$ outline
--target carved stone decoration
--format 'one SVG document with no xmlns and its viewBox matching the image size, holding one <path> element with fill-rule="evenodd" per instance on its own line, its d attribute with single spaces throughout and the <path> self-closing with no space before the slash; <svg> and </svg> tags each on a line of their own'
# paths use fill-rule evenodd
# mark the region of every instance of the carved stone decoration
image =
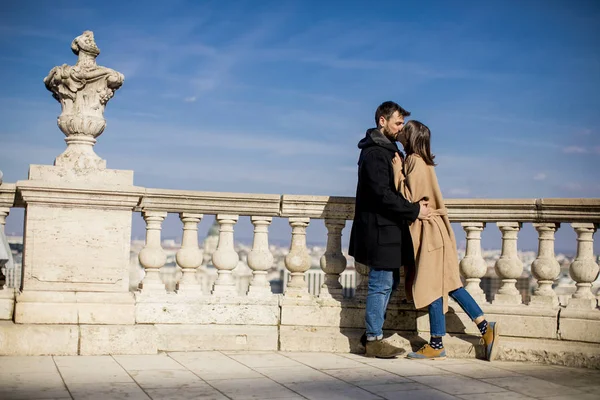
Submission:
<svg viewBox="0 0 600 400">
<path fill-rule="evenodd" d="M 95 42 L 93 32 L 87 30 L 73 40 L 71 50 L 79 57 L 75 66 L 64 65 L 54 67 L 44 80 L 47 89 L 53 93 L 53 97 L 62 104 L 62 111 L 58 119 L 58 125 L 60 129 L 66 136 L 67 149 L 55 159 L 55 165 L 68 167 L 79 170 L 94 170 L 106 168 L 106 161 L 97 156 L 93 149 L 97 137 L 104 131 L 106 124 L 103 114 L 106 104 L 113 96 L 115 91 L 121 87 L 124 81 L 124 76 L 120 73 L 109 68 L 96 65 L 96 57 L 101 53 Z"/>
</svg>

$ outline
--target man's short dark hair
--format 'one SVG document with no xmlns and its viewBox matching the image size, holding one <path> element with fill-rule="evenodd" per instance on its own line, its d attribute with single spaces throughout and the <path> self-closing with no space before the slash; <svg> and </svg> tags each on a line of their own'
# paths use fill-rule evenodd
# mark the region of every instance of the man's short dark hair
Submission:
<svg viewBox="0 0 600 400">
<path fill-rule="evenodd" d="M 412 114 L 393 101 L 386 101 L 380 105 L 377 109 L 375 114 L 375 118 L 376 126 L 379 126 L 379 120 L 382 115 L 386 120 L 390 118 L 397 110 L 401 116 L 406 117 L 410 116 Z"/>
</svg>

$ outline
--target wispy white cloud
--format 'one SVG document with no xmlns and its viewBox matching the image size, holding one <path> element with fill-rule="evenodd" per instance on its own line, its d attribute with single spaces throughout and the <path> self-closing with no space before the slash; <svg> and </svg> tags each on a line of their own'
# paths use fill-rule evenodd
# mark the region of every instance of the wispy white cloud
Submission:
<svg viewBox="0 0 600 400">
<path fill-rule="evenodd" d="M 160 117 L 160 115 L 158 114 L 146 112 L 140 112 L 136 111 L 131 113 L 132 116 L 140 117 L 144 118 L 159 119 Z"/>
<path fill-rule="evenodd" d="M 399 76 L 417 78 L 422 80 L 439 79 L 489 79 L 496 80 L 515 76 L 515 73 L 495 72 L 478 70 L 466 65 L 441 65 L 428 59 L 412 57 L 410 60 L 402 56 L 395 58 L 389 52 L 390 45 L 381 37 L 386 37 L 390 31 L 395 31 L 404 38 L 408 35 L 411 39 L 403 39 L 411 42 L 415 46 L 422 42 L 424 37 L 431 33 L 417 28 L 408 28 L 401 34 L 397 24 L 382 21 L 364 26 L 360 26 L 330 19 L 325 19 L 314 23 L 304 30 L 282 41 L 280 45 L 262 48 L 254 52 L 254 56 L 260 59 L 275 60 L 287 60 L 301 63 L 314 64 L 334 69 L 376 71 L 383 73 L 393 73 Z M 441 37 L 429 37 L 428 45 L 439 42 Z M 387 55 L 384 57 L 373 57 L 373 53 Z M 454 28 L 452 34 L 457 34 Z"/>
<path fill-rule="evenodd" d="M 501 143 L 504 143 L 526 148 L 539 149 L 554 149 L 560 151 L 565 154 L 577 154 L 581 155 L 586 154 L 600 154 L 600 146 L 587 147 L 583 145 L 570 145 L 565 147 L 564 145 L 558 143 L 554 143 L 550 141 L 545 141 L 533 140 L 525 138 L 492 137 L 490 140 Z"/>
<path fill-rule="evenodd" d="M 542 181 L 546 179 L 547 177 L 548 176 L 544 173 L 539 173 L 535 175 L 534 175 L 533 179 L 537 181 Z"/>
<path fill-rule="evenodd" d="M 451 78 L 469 78 L 476 79 L 484 77 L 484 73 L 465 69 L 441 68 L 427 62 L 413 62 L 400 59 L 382 60 L 365 57 L 359 55 L 347 56 L 343 55 L 343 50 L 335 45 L 323 51 L 315 51 L 311 48 L 303 48 L 293 49 L 282 47 L 274 47 L 258 49 L 250 54 L 254 60 L 285 61 L 290 61 L 299 63 L 312 64 L 338 70 L 353 70 L 376 71 L 383 73 L 406 77 L 410 76 L 430 79 Z"/>
<path fill-rule="evenodd" d="M 561 184 L 560 188 L 570 196 L 585 197 L 600 197 L 600 184 L 596 181 L 583 181 L 579 180 L 577 181 L 569 182 Z"/>
<path fill-rule="evenodd" d="M 509 159 L 500 155 L 494 156 L 482 156 L 474 154 L 458 154 L 454 155 L 441 153 L 436 156 L 437 165 L 436 169 L 440 186 L 444 194 L 451 196 L 451 189 L 466 189 L 470 191 L 467 197 L 480 198 L 530 198 L 553 197 L 569 197 L 574 195 L 584 197 L 595 197 L 600 196 L 600 184 L 584 184 L 583 181 L 592 179 L 593 174 L 587 172 L 583 175 L 577 175 L 581 182 L 573 180 L 574 173 L 563 166 L 560 162 L 550 163 L 547 170 L 542 173 L 532 173 L 539 169 L 539 161 L 533 158 Z M 532 178 L 542 178 L 543 173 L 544 179 L 536 180 L 536 184 L 532 185 Z M 457 191 L 456 196 L 461 194 Z"/>
<path fill-rule="evenodd" d="M 197 97 L 195 96 L 189 96 L 191 97 L 187 97 L 183 100 L 186 102 L 190 103 L 195 102 L 197 101 Z"/>
<path fill-rule="evenodd" d="M 300 157 L 305 161 L 307 156 L 323 159 L 325 155 L 329 160 L 350 159 L 354 160 L 358 154 L 356 144 L 359 138 L 342 142 L 323 138 L 312 138 L 307 136 L 279 134 L 275 131 L 261 131 L 255 127 L 247 130 L 233 130 L 220 127 L 210 128 L 196 128 L 185 125 L 171 124 L 159 121 L 150 123 L 134 119 L 122 118 L 113 118 L 108 121 L 111 129 L 100 137 L 99 142 L 104 143 L 108 134 L 112 138 L 120 138 L 112 144 L 117 152 L 122 147 L 135 146 L 141 151 L 158 152 L 170 151 L 175 152 L 182 151 L 186 154 L 192 154 L 196 155 L 205 150 L 213 154 L 223 152 L 229 154 L 233 152 L 240 152 L 246 155 L 254 155 L 257 162 L 266 156 L 278 158 L 283 157 L 287 159 L 291 156 Z"/>
<path fill-rule="evenodd" d="M 491 137 L 490 140 L 496 142 L 514 145 L 522 147 L 533 148 L 543 148 L 560 149 L 561 147 L 559 144 L 548 141 L 530 140 L 532 139 L 524 138 L 498 137 Z"/>
<path fill-rule="evenodd" d="M 360 106 L 361 104 L 358 99 L 348 98 L 330 93 L 323 93 L 306 90 L 297 90 L 272 86 L 256 86 L 237 82 L 236 87 L 259 94 L 264 94 L 270 97 L 277 96 L 283 96 L 290 99 L 294 98 L 299 98 L 308 100 L 323 104 L 339 106 Z"/>
<path fill-rule="evenodd" d="M 75 37 L 70 37 L 63 33 L 53 30 L 49 30 L 37 27 L 8 25 L 3 24 L 0 28 L 0 35 L 3 36 L 8 37 L 12 36 L 17 37 L 33 37 L 37 38 L 53 40 L 58 41 L 71 41 Z"/>
<path fill-rule="evenodd" d="M 123 168 L 132 164 L 136 165 L 135 173 L 137 185 L 162 188 L 253 193 L 347 195 L 355 189 L 355 174 L 350 173 L 328 172 L 316 165 L 302 167 L 298 162 L 283 163 L 276 168 L 271 165 L 248 164 L 245 160 L 228 159 L 224 162 L 220 156 L 172 159 L 159 158 L 149 155 L 111 154 L 108 161 L 112 167 Z"/>
<path fill-rule="evenodd" d="M 563 149 L 563 151 L 564 153 L 569 154 L 584 154 L 588 153 L 588 150 L 586 148 L 579 146 L 569 146 Z"/>
</svg>

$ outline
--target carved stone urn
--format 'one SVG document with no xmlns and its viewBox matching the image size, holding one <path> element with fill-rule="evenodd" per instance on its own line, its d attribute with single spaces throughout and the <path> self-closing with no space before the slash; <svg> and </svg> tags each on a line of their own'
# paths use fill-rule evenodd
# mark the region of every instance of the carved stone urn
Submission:
<svg viewBox="0 0 600 400">
<path fill-rule="evenodd" d="M 104 131 L 106 124 L 103 114 L 106 104 L 113 96 L 115 91 L 121 87 L 124 81 L 124 76 L 120 73 L 109 68 L 96 65 L 96 57 L 101 53 L 95 42 L 93 32 L 87 30 L 73 40 L 71 50 L 79 57 L 75 66 L 64 65 L 54 67 L 44 80 L 47 89 L 53 93 L 53 97 L 61 103 L 62 111 L 58 119 L 58 125 L 60 129 L 66 136 L 67 149 L 57 157 L 54 164 L 74 169 L 79 171 L 105 169 L 106 161 L 96 155 L 93 149 L 97 137 Z"/>
</svg>

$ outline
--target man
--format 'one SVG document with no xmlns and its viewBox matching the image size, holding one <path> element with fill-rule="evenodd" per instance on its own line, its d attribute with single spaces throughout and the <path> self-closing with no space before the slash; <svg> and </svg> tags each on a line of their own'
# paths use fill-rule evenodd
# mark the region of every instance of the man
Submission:
<svg viewBox="0 0 600 400">
<path fill-rule="evenodd" d="M 369 278 L 365 317 L 366 331 L 366 357 L 392 358 L 403 353 L 403 349 L 397 348 L 383 340 L 383 326 L 385 313 L 392 290 L 397 284 L 399 279 L 399 268 L 407 262 L 414 263 L 411 236 L 407 225 L 418 218 L 427 218 L 431 212 L 426 203 L 410 203 L 395 188 L 392 160 L 399 151 L 395 141 L 404 124 L 404 118 L 411 114 L 394 102 L 389 101 L 381 104 L 376 110 L 375 117 L 377 128 L 367 130 L 366 135 L 358 144 L 361 151 L 358 163 L 358 178 L 354 220 L 351 233 L 349 253 L 356 261 L 369 267 Z"/>
</svg>

